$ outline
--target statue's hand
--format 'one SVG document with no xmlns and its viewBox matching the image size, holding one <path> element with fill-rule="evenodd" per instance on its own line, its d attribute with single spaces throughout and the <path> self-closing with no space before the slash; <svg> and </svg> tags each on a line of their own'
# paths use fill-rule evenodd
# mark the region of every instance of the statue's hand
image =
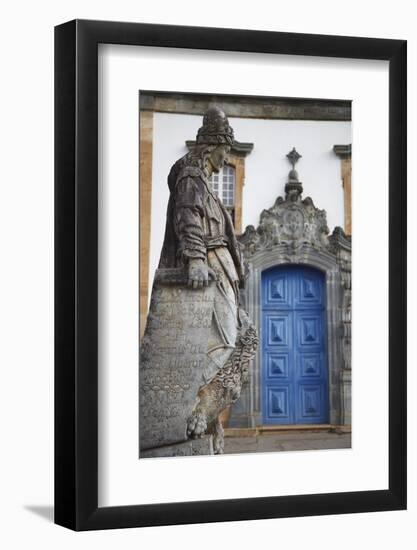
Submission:
<svg viewBox="0 0 417 550">
<path fill-rule="evenodd" d="M 203 260 L 199 259 L 190 259 L 188 265 L 188 286 L 197 289 L 202 288 L 209 285 L 210 276 L 214 280 L 217 278 L 214 272 Z"/>
</svg>

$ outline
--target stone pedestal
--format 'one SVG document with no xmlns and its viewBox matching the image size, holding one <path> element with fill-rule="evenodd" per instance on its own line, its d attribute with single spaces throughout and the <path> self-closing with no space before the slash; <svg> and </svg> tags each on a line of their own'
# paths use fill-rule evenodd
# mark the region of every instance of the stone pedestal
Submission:
<svg viewBox="0 0 417 550">
<path fill-rule="evenodd" d="M 193 411 L 199 390 L 214 374 L 216 365 L 210 364 L 207 354 L 207 341 L 212 321 L 214 293 L 213 283 L 201 289 L 189 289 L 181 278 L 181 272 L 176 269 L 157 270 L 146 328 L 142 343 L 140 357 L 140 452 L 153 449 L 152 453 L 163 452 L 155 450 L 164 447 L 165 453 L 169 453 L 169 446 L 175 445 L 173 457 L 179 454 L 210 454 L 206 443 L 187 440 L 187 422 Z M 205 444 L 204 451 L 199 451 Z"/>
</svg>

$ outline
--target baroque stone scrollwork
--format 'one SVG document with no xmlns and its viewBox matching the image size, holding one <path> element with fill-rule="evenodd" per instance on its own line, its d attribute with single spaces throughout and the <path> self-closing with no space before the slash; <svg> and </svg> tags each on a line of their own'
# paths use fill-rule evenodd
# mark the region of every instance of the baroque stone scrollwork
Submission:
<svg viewBox="0 0 417 550">
<path fill-rule="evenodd" d="M 223 454 L 224 447 L 223 429 L 219 419 L 220 413 L 232 405 L 239 399 L 243 387 L 249 380 L 249 363 L 257 349 L 258 343 L 257 331 L 250 325 L 239 337 L 235 348 L 226 363 L 217 373 L 210 384 L 203 386 L 198 393 L 198 401 L 188 422 L 188 434 L 193 436 L 208 432 L 214 435 L 213 445 L 216 454 Z"/>
<path fill-rule="evenodd" d="M 278 197 L 274 205 L 269 209 L 262 211 L 260 218 L 260 223 L 257 229 L 250 225 L 239 239 L 245 250 L 245 254 L 249 256 L 262 249 L 270 249 L 277 245 L 285 245 L 289 251 L 299 249 L 304 245 L 310 245 L 317 249 L 329 249 L 329 244 L 327 220 L 325 211 L 316 208 L 311 198 L 294 201 Z"/>
<path fill-rule="evenodd" d="M 329 249 L 329 229 L 327 223 L 326 212 L 315 207 L 313 200 L 309 197 L 302 200 L 301 196 L 303 191 L 302 185 L 298 178 L 298 174 L 294 167 L 296 162 L 302 157 L 294 148 L 287 156 L 293 167 L 289 174 L 285 190 L 286 194 L 285 199 L 279 196 L 273 206 L 261 213 L 259 226 L 256 230 L 252 225 L 248 226 L 240 238 L 247 257 L 262 249 L 269 249 L 278 245 L 283 245 L 294 252 L 304 245 L 309 245 L 317 249 Z"/>
</svg>

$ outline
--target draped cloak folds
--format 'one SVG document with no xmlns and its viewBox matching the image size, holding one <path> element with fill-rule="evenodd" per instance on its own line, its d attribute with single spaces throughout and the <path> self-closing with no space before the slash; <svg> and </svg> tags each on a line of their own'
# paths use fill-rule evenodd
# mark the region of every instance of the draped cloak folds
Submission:
<svg viewBox="0 0 417 550">
<path fill-rule="evenodd" d="M 207 382 L 221 368 L 235 347 L 237 337 L 243 325 L 247 324 L 247 316 L 239 306 L 239 289 L 244 285 L 244 272 L 240 248 L 236 238 L 231 218 L 224 206 L 212 190 L 211 186 L 201 168 L 187 164 L 187 157 L 183 157 L 172 166 L 168 179 L 170 194 L 167 211 L 165 237 L 160 259 L 159 268 L 187 268 L 189 259 L 202 259 L 216 273 L 217 281 L 213 309 L 213 322 L 207 338 L 207 355 L 211 360 L 207 366 Z"/>
<path fill-rule="evenodd" d="M 218 246 L 226 246 L 230 254 L 237 272 L 240 288 L 244 283 L 244 272 L 240 247 L 235 235 L 233 224 L 229 214 L 224 206 L 211 189 L 210 185 L 203 171 L 198 167 L 186 165 L 183 157 L 173 165 L 168 177 L 168 183 L 170 194 L 167 210 L 165 235 L 158 268 L 168 268 L 185 266 L 188 258 L 199 258 L 207 261 L 207 249 L 215 247 L 216 243 L 213 237 L 219 237 Z M 213 235 L 213 225 L 209 221 L 219 218 L 220 231 L 218 235 Z M 224 237 L 223 241 L 219 240 Z"/>
</svg>

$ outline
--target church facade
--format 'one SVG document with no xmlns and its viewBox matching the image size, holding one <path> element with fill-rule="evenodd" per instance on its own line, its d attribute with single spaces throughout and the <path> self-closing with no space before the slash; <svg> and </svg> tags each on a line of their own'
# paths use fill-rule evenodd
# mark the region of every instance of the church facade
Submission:
<svg viewBox="0 0 417 550">
<path fill-rule="evenodd" d="M 230 153 L 227 166 L 212 181 L 213 189 L 218 193 L 233 219 L 247 267 L 245 288 L 241 292 L 242 305 L 256 326 L 259 336 L 259 346 L 250 371 L 249 380 L 239 399 L 223 419 L 226 431 L 299 428 L 312 429 L 323 428 L 349 432 L 351 427 L 351 229 L 351 157 L 350 134 L 351 108 L 349 101 L 308 100 L 279 98 L 245 98 L 237 103 L 232 97 L 145 92 L 140 99 L 140 312 L 142 334 L 147 314 L 151 284 L 162 244 L 165 210 L 161 205 L 167 203 L 166 175 L 173 161 L 195 145 L 192 132 L 208 106 L 214 102 L 221 105 L 235 130 L 236 141 Z"/>
</svg>

